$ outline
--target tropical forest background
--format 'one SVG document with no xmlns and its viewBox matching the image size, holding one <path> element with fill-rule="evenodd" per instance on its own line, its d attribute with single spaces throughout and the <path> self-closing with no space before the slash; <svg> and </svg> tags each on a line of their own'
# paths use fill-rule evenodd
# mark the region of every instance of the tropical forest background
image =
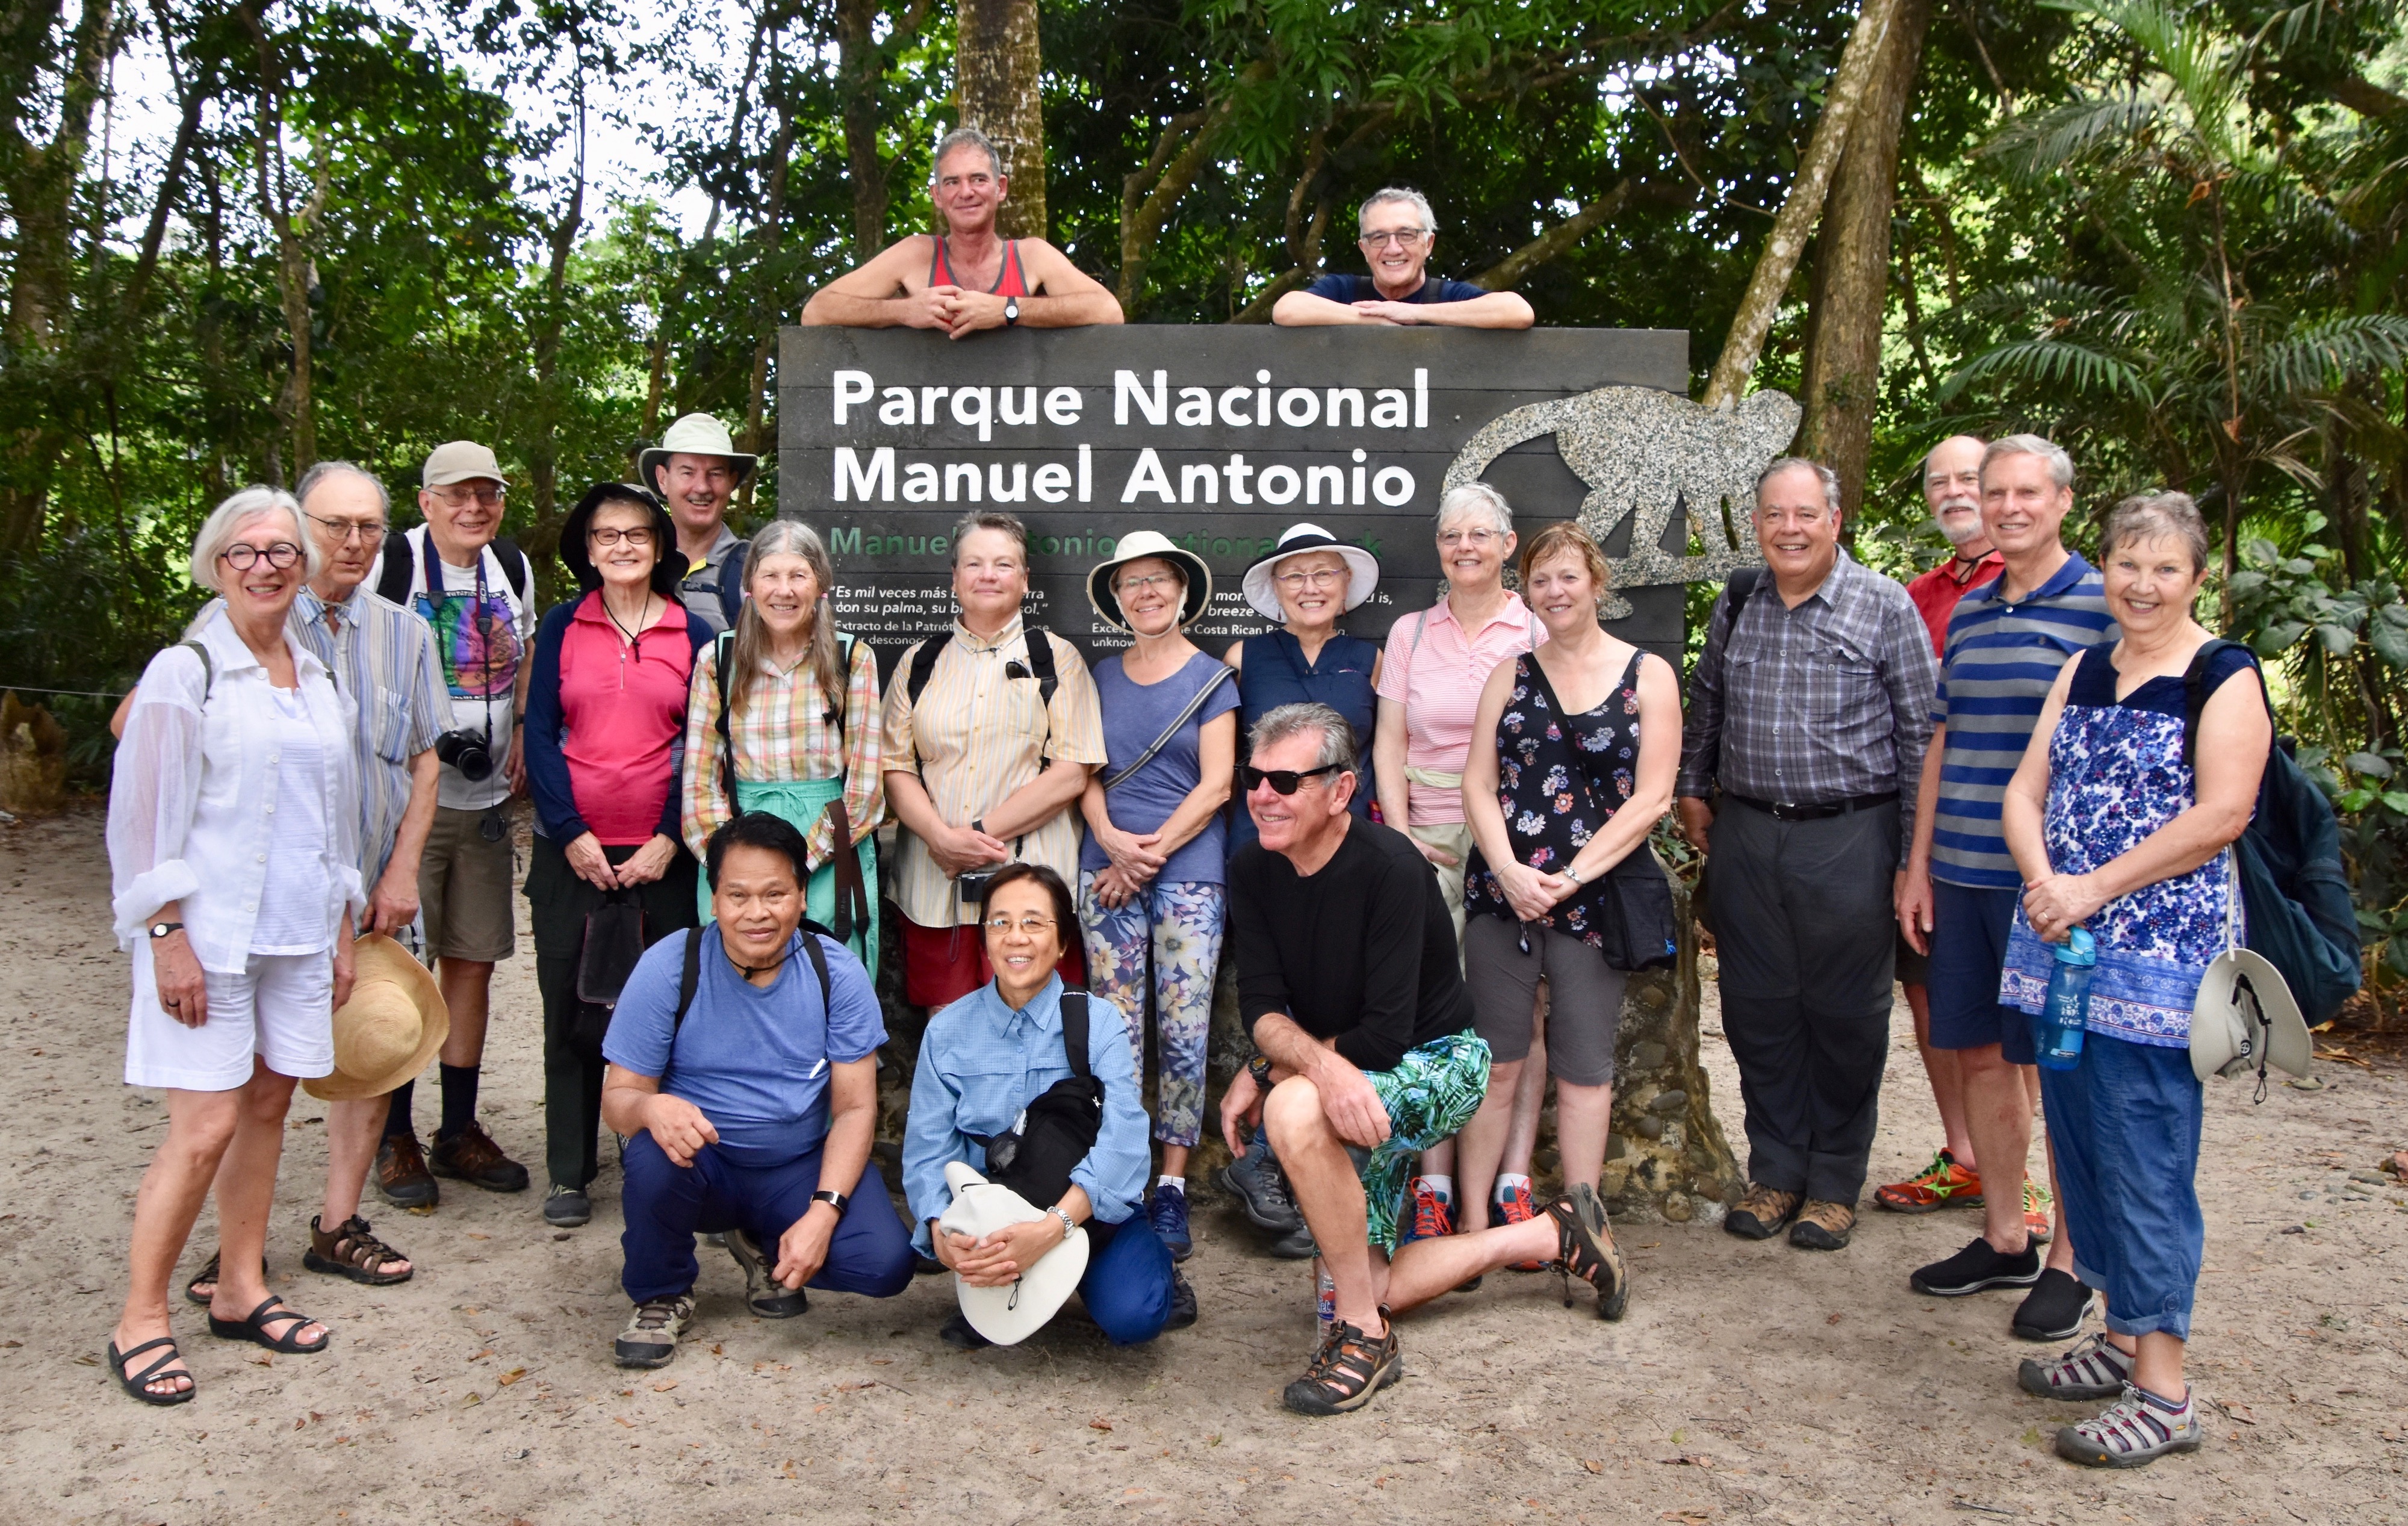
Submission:
<svg viewBox="0 0 2408 1526">
<path fill-rule="evenodd" d="M 1434 269 L 1525 292 L 1545 323 L 1687 329 L 1699 396 L 1779 386 L 1807 405 L 1801 446 L 1841 468 L 1860 557 L 1902 574 L 1944 551 L 1916 491 L 1919 455 L 1947 433 L 2038 430 L 2073 452 L 2083 515 L 2160 484 L 2199 497 L 2224 562 L 2205 611 L 2267 657 L 2301 755 L 2340 807 L 2383 1016 L 2408 977 L 2408 21 L 2395 0 L 4 0 L 0 45 L 0 680 L 61 720 L 79 780 L 105 781 L 110 702 L 198 603 L 180 567 L 196 522 L 227 491 L 348 457 L 406 490 L 431 444 L 461 435 L 490 441 L 512 477 L 509 530 L 538 554 L 586 482 L 630 474 L 634 452 L 681 411 L 713 410 L 752 449 L 775 439 L 775 333 L 813 288 L 894 237 L 928 227 L 927 147 L 963 119 L 1004 138 L 1016 168 L 1007 230 L 1046 234 L 1144 322 L 1249 322 L 1321 269 L 1355 269 L 1353 203 L 1392 181 L 1426 191 L 1441 227 Z M 602 175 L 603 146 L 641 173 Z"/>
</svg>

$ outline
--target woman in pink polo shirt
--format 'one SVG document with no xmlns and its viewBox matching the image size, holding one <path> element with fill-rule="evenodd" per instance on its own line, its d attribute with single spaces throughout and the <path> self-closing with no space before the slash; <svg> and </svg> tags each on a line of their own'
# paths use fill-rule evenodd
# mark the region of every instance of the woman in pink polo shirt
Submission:
<svg viewBox="0 0 2408 1526">
<path fill-rule="evenodd" d="M 1400 620 L 1390 629 L 1378 679 L 1379 715 L 1374 733 L 1374 771 L 1383 820 L 1408 833 L 1437 870 L 1459 940 L 1464 930 L 1464 868 L 1472 845 L 1461 794 L 1462 777 L 1483 687 L 1495 668 L 1544 642 L 1545 633 L 1518 594 L 1503 586 L 1503 570 L 1517 545 L 1509 504 L 1494 487 L 1475 480 L 1447 491 L 1439 506 L 1436 539 L 1446 594 L 1428 609 Z M 1528 1176 L 1545 1077 L 1542 1063 L 1526 1067 L 1498 1183 L 1499 1222 L 1520 1223 L 1538 1212 Z M 1408 1239 L 1454 1233 L 1454 1145 L 1452 1140 L 1423 1155 L 1423 1171 L 1412 1182 Z"/>
<path fill-rule="evenodd" d="M 589 916 L 608 901 L 633 899 L 642 909 L 645 942 L 696 924 L 696 864 L 680 838 L 679 757 L 696 652 L 713 635 L 700 619 L 689 619 L 677 592 L 686 566 L 667 511 L 644 490 L 614 481 L 591 488 L 563 523 L 559 554 L 584 592 L 547 611 L 538 631 L 526 715 L 525 759 L 537 820 L 526 886 L 544 1015 L 547 1160 L 552 1180 L 542 1214 L 555 1227 L 581 1226 L 591 1214 L 585 1190 L 597 1171 L 601 1081 L 600 1033 L 580 1031 L 579 970 Z M 618 950 L 623 973 L 640 950 Z"/>
</svg>

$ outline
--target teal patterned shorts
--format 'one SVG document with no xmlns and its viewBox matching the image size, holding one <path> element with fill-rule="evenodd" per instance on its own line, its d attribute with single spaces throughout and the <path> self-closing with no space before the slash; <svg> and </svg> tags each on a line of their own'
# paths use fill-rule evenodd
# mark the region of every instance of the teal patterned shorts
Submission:
<svg viewBox="0 0 2408 1526">
<path fill-rule="evenodd" d="M 1392 1252 L 1398 1244 L 1404 1196 L 1417 1154 L 1455 1134 L 1476 1113 L 1485 1096 L 1492 1060 L 1488 1044 L 1469 1030 L 1413 1048 L 1388 1072 L 1366 1072 L 1386 1111 L 1392 1131 L 1384 1142 L 1367 1151 L 1350 1147 L 1365 1193 L 1369 1245 Z"/>
</svg>

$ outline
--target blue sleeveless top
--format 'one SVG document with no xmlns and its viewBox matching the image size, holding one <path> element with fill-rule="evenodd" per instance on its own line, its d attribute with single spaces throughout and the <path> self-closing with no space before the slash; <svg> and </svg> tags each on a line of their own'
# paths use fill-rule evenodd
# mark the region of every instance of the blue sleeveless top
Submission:
<svg viewBox="0 0 2408 1526">
<path fill-rule="evenodd" d="M 1297 638 L 1283 628 L 1243 638 L 1238 685 L 1240 698 L 1240 762 L 1245 755 L 1244 740 L 1256 721 L 1271 709 L 1292 703 L 1321 703 L 1338 711 L 1351 725 L 1361 767 L 1350 808 L 1355 816 L 1368 820 L 1375 795 L 1370 749 L 1378 703 L 1371 677 L 1382 648 L 1370 640 L 1335 633 L 1325 643 L 1316 661 L 1308 662 Z M 1234 797 L 1227 841 L 1230 854 L 1256 840 L 1256 831 L 1241 793 Z"/>
</svg>

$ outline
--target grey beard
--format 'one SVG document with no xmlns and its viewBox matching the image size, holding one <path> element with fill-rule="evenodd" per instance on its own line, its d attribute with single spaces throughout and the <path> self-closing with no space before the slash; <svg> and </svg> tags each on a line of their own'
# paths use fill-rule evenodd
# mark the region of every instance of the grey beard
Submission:
<svg viewBox="0 0 2408 1526">
<path fill-rule="evenodd" d="M 1936 512 L 1935 516 L 1944 535 L 1953 547 L 1959 548 L 1985 537 L 1985 530 L 1978 512 L 1978 505 L 1960 500 L 1949 500 L 1942 503 L 1941 510 L 1959 506 L 1973 508 L 1975 512 L 1972 518 L 1965 522 L 1962 528 L 1952 527 L 1943 513 Z"/>
</svg>

